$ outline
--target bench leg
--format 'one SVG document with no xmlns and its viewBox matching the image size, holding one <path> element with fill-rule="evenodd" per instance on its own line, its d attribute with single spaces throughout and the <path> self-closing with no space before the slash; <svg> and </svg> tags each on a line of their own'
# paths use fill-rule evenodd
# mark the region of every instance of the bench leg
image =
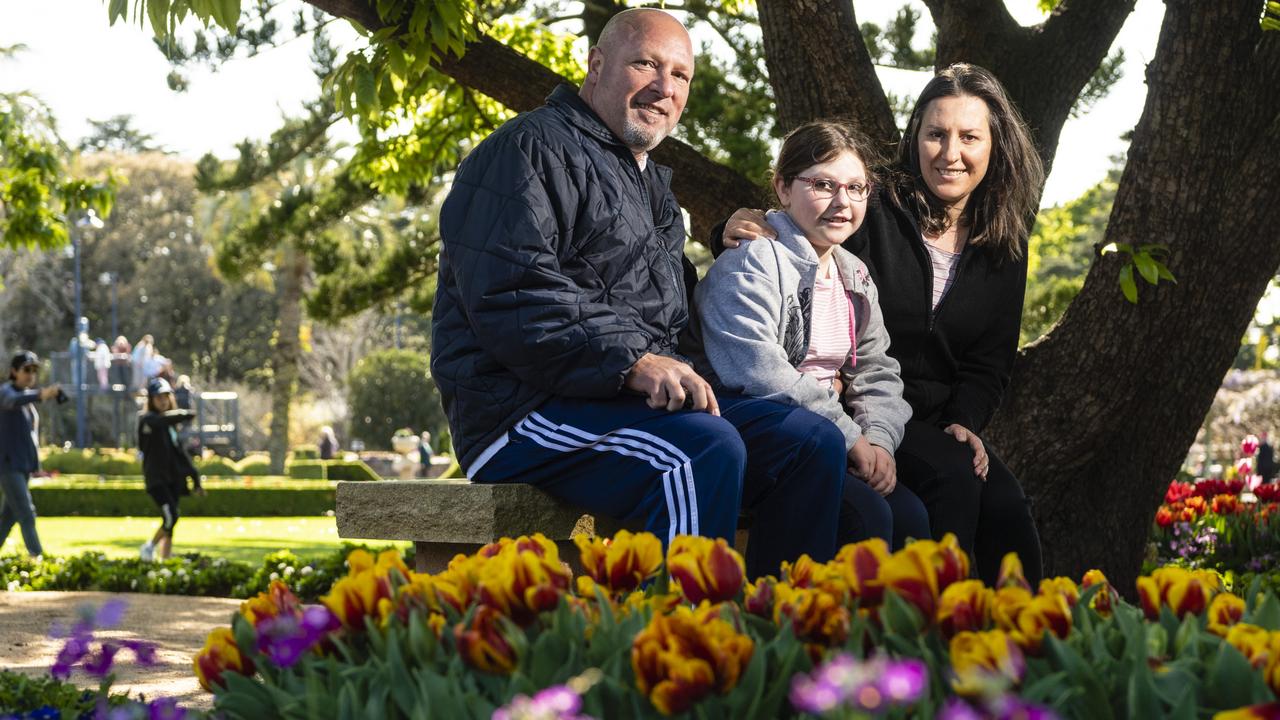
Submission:
<svg viewBox="0 0 1280 720">
<path fill-rule="evenodd" d="M 476 552 L 483 545 L 472 543 L 447 543 L 414 541 L 415 556 L 414 571 L 420 573 L 436 573 L 445 570 L 452 559 L 458 554 L 470 555 Z"/>
</svg>

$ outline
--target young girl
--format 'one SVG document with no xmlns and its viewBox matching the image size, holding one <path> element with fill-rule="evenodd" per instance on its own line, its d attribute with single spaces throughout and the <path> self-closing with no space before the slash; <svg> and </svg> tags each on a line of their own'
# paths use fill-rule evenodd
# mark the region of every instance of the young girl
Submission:
<svg viewBox="0 0 1280 720">
<path fill-rule="evenodd" d="M 180 496 L 193 493 L 203 496 L 205 492 L 201 485 L 200 476 L 191 459 L 178 440 L 176 425 L 191 420 L 195 415 L 191 410 L 177 409 L 172 390 L 167 380 L 156 378 L 147 385 L 148 403 L 147 412 L 140 417 L 138 428 L 138 446 L 142 453 L 146 490 L 159 506 L 162 514 L 162 523 L 151 540 L 142 545 L 140 555 L 144 561 L 169 558 L 171 552 L 174 527 L 179 517 L 178 506 Z M 192 480 L 192 490 L 187 489 L 187 477 Z"/>
<path fill-rule="evenodd" d="M 844 433 L 849 466 L 840 518 L 838 545 L 879 536 L 898 548 L 906 538 L 928 538 L 930 529 L 924 507 L 911 491 L 897 484 L 894 454 L 911 411 L 903 397 L 898 363 L 887 355 L 889 341 L 877 299 L 877 291 L 863 262 L 839 246 L 861 225 L 874 179 L 863 158 L 868 157 L 868 143 L 847 124 L 817 121 L 797 128 L 785 139 L 775 166 L 773 185 L 782 209 L 766 216 L 779 241 L 750 241 L 721 255 L 695 291 L 697 317 L 690 349 L 700 373 L 728 391 L 804 407 L 832 421 Z"/>
</svg>

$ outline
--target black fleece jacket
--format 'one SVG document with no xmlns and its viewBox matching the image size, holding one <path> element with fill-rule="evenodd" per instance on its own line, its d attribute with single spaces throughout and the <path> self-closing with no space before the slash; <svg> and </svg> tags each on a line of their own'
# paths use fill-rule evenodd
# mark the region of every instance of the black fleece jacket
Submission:
<svg viewBox="0 0 1280 720">
<path fill-rule="evenodd" d="M 931 262 L 915 215 L 895 205 L 889 188 L 881 188 L 873 195 L 862 227 L 842 245 L 866 263 L 879 290 L 879 300 L 891 341 L 889 354 L 900 362 L 905 396 L 913 411 L 912 419 L 944 427 L 954 422 L 980 434 L 995 413 L 1008 382 L 1018 342 L 1027 271 L 1025 245 L 1020 260 L 1014 261 L 988 247 L 965 245 L 952 284 L 934 312 L 931 308 L 933 275 Z M 713 248 L 719 250 L 723 224 L 713 231 Z"/>
</svg>

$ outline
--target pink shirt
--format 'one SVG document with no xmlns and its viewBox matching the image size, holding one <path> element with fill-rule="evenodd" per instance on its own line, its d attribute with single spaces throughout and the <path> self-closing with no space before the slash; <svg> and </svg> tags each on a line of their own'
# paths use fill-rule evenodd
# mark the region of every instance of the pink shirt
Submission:
<svg viewBox="0 0 1280 720">
<path fill-rule="evenodd" d="M 830 386 L 841 368 L 850 358 L 855 347 L 854 312 L 850 298 L 833 262 L 831 278 L 817 279 L 814 288 L 810 329 L 810 342 L 805 358 L 797 368 L 800 372 L 813 377 L 825 386 Z"/>
</svg>

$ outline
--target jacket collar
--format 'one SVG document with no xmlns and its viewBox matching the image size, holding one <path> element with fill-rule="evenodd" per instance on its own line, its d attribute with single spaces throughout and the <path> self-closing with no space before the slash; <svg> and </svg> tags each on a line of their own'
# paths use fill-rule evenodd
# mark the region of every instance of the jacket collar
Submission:
<svg viewBox="0 0 1280 720">
<path fill-rule="evenodd" d="M 630 151 L 608 127 L 578 93 L 578 89 L 571 85 L 562 83 L 557 86 L 546 100 L 547 104 L 557 109 L 570 123 L 586 134 L 605 144 L 618 146 L 630 154 Z"/>
<path fill-rule="evenodd" d="M 807 272 L 816 272 L 818 261 L 816 252 L 801 230 L 786 212 L 771 210 L 766 215 L 767 221 L 778 233 L 777 243 L 784 248 L 794 259 L 798 267 L 802 267 Z M 870 282 L 869 276 L 853 254 L 838 245 L 834 250 L 833 259 L 838 269 L 842 283 L 847 291 L 864 295 L 868 294 Z"/>
</svg>

